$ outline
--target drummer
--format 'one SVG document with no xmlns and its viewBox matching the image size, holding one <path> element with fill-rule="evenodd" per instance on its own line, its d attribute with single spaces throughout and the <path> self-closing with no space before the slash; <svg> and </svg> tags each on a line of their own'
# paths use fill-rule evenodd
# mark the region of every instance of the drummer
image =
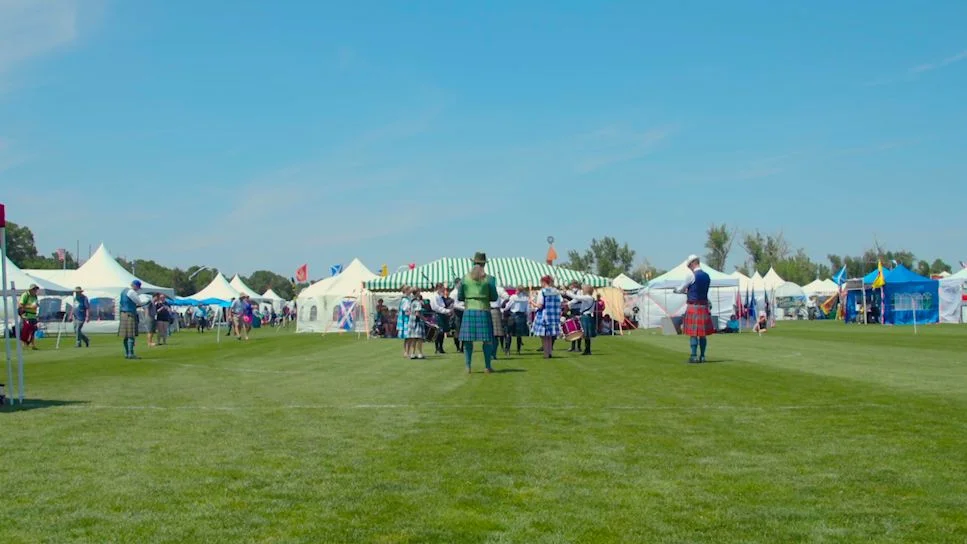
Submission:
<svg viewBox="0 0 967 544">
<path fill-rule="evenodd" d="M 584 284 L 578 294 L 572 294 L 569 304 L 570 313 L 579 317 L 583 336 L 584 349 L 582 353 L 583 356 L 591 355 L 591 338 L 596 336 L 596 330 L 594 314 L 597 305 L 593 293 L 593 289 L 589 284 Z"/>
</svg>

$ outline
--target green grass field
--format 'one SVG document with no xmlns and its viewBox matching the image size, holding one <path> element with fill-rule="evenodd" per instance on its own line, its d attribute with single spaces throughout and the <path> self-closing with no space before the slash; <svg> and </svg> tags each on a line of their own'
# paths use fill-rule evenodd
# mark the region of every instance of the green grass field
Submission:
<svg viewBox="0 0 967 544">
<path fill-rule="evenodd" d="M 142 361 L 124 361 L 117 337 L 99 336 L 90 350 L 53 349 L 53 340 L 43 340 L 41 352 L 27 353 L 27 406 L 0 411 L 0 536 L 4 542 L 758 542 L 967 542 L 967 327 L 888 328 L 786 323 L 761 338 L 748 334 L 711 338 L 708 365 L 686 365 L 687 340 L 645 332 L 597 341 L 595 357 L 568 356 L 548 361 L 533 352 L 494 363 L 500 373 L 467 375 L 457 354 L 404 361 L 399 342 L 261 332 L 248 344 L 181 332 L 166 348 L 139 348 Z"/>
</svg>

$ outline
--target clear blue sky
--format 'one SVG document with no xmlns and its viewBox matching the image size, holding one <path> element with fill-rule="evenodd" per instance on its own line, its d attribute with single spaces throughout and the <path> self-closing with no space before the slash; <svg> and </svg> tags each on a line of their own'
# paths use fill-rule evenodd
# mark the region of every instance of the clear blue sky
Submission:
<svg viewBox="0 0 967 544">
<path fill-rule="evenodd" d="M 490 255 L 544 256 L 547 235 L 556 236 L 559 252 L 586 247 L 591 237 L 616 236 L 660 268 L 674 266 L 690 252 L 702 253 L 707 224 L 721 221 L 745 230 L 777 231 L 818 259 L 829 253 L 859 253 L 877 238 L 883 245 L 954 262 L 966 258 L 963 222 L 967 172 L 967 2 L 569 2 L 341 2 L 0 0 L 0 195 L 12 220 L 32 226 L 42 251 L 105 242 L 116 255 L 147 257 L 172 265 L 209 264 L 231 272 L 268 268 L 289 275 L 305 261 L 314 276 L 357 255 L 373 269 L 486 250 Z"/>
</svg>

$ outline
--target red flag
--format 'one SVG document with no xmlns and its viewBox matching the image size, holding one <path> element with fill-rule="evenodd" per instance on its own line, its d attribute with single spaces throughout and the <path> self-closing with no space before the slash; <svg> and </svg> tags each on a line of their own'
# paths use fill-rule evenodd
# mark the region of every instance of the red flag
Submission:
<svg viewBox="0 0 967 544">
<path fill-rule="evenodd" d="M 416 264 L 414 263 L 410 263 L 408 266 L 409 270 L 414 270 L 416 266 Z"/>
<path fill-rule="evenodd" d="M 298 268 L 295 274 L 296 281 L 299 283 L 304 283 L 308 281 L 308 265 L 304 264 Z"/>
<path fill-rule="evenodd" d="M 0 228 L 5 228 L 5 206 L 2 204 L 0 204 Z"/>
<path fill-rule="evenodd" d="M 58 248 L 56 251 L 57 253 L 58 259 L 63 262 L 65 261 L 66 255 L 66 250 L 62 248 Z"/>
</svg>

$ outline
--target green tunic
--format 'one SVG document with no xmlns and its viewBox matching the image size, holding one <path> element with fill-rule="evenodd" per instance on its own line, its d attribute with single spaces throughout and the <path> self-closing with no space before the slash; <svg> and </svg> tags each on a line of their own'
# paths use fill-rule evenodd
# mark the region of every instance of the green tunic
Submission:
<svg viewBox="0 0 967 544">
<path fill-rule="evenodd" d="M 495 278 L 489 275 L 480 281 L 473 280 L 469 274 L 463 278 L 458 294 L 458 300 L 465 302 L 466 310 L 484 310 L 489 312 L 490 308 L 490 303 L 498 300 L 498 295 Z"/>
</svg>

